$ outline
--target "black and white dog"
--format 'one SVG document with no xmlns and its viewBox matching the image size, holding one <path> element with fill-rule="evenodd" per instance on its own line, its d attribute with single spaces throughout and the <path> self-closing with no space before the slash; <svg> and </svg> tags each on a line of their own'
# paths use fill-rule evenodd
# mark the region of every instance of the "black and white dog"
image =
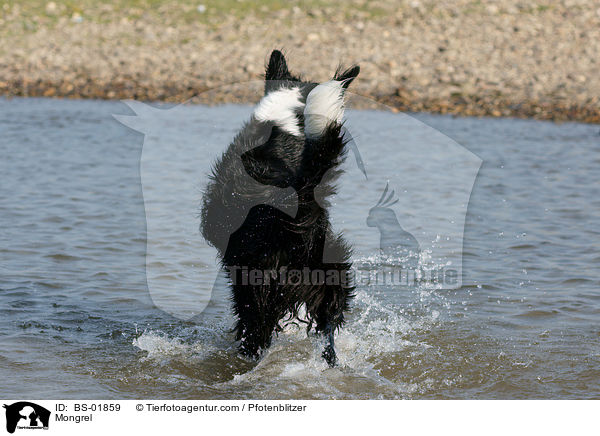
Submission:
<svg viewBox="0 0 600 436">
<path fill-rule="evenodd" d="M 304 81 L 290 74 L 283 54 L 275 49 L 271 55 L 266 72 L 265 93 L 251 117 L 213 168 L 211 179 L 205 191 L 201 215 L 201 231 L 206 240 L 217 249 L 224 269 L 229 273 L 233 291 L 233 310 L 237 318 L 235 330 L 241 354 L 257 358 L 260 350 L 269 347 L 274 332 L 280 332 L 282 320 L 297 318 L 300 307 L 305 305 L 309 332 L 313 326 L 328 339 L 323 355 L 330 366 L 335 366 L 334 332 L 342 326 L 354 289 L 347 279 L 350 269 L 350 248 L 341 236 L 332 232 L 325 197 L 334 193 L 333 182 L 340 173 L 339 166 L 344 156 L 345 139 L 342 130 L 345 90 L 359 73 L 359 66 L 354 66 L 344 71 L 338 70 L 331 81 L 319 84 Z"/>
</svg>

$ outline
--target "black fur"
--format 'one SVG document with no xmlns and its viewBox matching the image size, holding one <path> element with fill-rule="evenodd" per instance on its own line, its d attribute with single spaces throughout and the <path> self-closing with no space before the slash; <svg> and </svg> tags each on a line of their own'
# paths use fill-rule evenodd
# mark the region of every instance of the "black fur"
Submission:
<svg viewBox="0 0 600 436">
<path fill-rule="evenodd" d="M 333 182 L 339 173 L 338 167 L 345 155 L 340 123 L 331 122 L 320 138 L 310 140 L 289 134 L 271 122 L 259 122 L 252 116 L 214 166 L 210 182 L 205 191 L 201 215 L 201 232 L 208 242 L 217 248 L 223 267 L 231 273 L 233 310 L 238 319 L 235 330 L 241 353 L 254 357 L 270 345 L 273 332 L 281 331 L 281 323 L 286 317 L 297 318 L 300 306 L 306 304 L 308 331 L 312 326 L 329 340 L 322 355 L 332 367 L 336 360 L 333 339 L 334 332 L 341 327 L 353 293 L 353 285 L 341 281 L 286 283 L 274 279 L 258 285 L 244 283 L 240 268 L 262 271 L 298 270 L 311 272 L 319 270 L 337 273 L 339 278 L 346 278 L 350 268 L 350 248 L 340 235 L 333 235 L 324 198 L 334 192 Z M 266 72 L 265 95 L 281 88 L 299 87 L 304 101 L 316 84 L 305 82 L 290 74 L 283 54 L 276 50 L 272 53 Z M 358 75 L 360 67 L 356 66 L 333 76 L 337 80 L 344 80 L 344 88 Z M 300 110 L 297 115 L 301 129 L 304 124 L 303 114 Z M 328 264 L 323 257 L 323 252 L 328 253 Z"/>
</svg>

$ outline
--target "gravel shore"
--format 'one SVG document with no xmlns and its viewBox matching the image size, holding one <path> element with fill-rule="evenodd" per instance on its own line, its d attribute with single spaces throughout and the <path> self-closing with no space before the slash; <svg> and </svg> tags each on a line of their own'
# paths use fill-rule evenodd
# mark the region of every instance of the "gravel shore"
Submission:
<svg viewBox="0 0 600 436">
<path fill-rule="evenodd" d="M 570 0 L 531 2 L 509 0 L 448 2 L 398 0 L 382 2 L 349 1 L 338 7 L 328 2 L 309 2 L 290 7 L 291 2 L 257 2 L 240 9 L 209 1 L 176 5 L 162 1 L 152 8 L 128 6 L 90 3 L 89 8 L 75 10 L 58 1 L 39 4 L 39 10 L 26 8 L 13 1 L 4 4 L 0 18 L 0 95 L 152 100 L 182 102 L 206 90 L 228 84 L 260 78 L 268 55 L 273 48 L 283 48 L 287 54 L 291 70 L 316 81 L 326 80 L 339 64 L 360 63 L 362 71 L 352 90 L 404 111 L 424 111 L 470 115 L 513 116 L 600 123 L 600 3 L 596 0 Z M 218 101 L 245 101 L 245 96 L 212 93 Z"/>
</svg>

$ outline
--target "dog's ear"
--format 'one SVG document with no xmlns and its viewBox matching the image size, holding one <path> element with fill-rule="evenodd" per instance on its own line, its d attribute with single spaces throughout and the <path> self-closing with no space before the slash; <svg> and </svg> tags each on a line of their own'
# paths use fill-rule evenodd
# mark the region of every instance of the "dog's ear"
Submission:
<svg viewBox="0 0 600 436">
<path fill-rule="evenodd" d="M 286 61 L 284 55 L 278 50 L 274 50 L 271 54 L 269 62 L 266 71 L 265 80 L 288 80 L 292 77 L 288 69 Z"/>
<path fill-rule="evenodd" d="M 334 80 L 339 81 L 343 81 L 342 87 L 347 89 L 350 84 L 358 75 L 360 71 L 360 67 L 357 65 L 355 65 L 342 72 L 341 67 L 335 72 Z"/>
</svg>

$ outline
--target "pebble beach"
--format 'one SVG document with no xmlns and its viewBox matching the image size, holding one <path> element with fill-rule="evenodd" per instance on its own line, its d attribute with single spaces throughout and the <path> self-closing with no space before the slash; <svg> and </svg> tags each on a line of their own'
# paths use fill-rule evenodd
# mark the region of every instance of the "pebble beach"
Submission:
<svg viewBox="0 0 600 436">
<path fill-rule="evenodd" d="M 106 99 L 132 99 L 181 103 L 208 90 L 234 83 L 260 79 L 269 53 L 274 47 L 285 50 L 291 70 L 315 81 L 327 80 L 339 64 L 360 63 L 362 72 L 352 91 L 403 111 L 445 113 L 473 116 L 505 116 L 600 123 L 600 76 L 597 72 L 600 49 L 600 4 L 592 0 L 573 0 L 526 2 L 513 0 L 489 1 L 458 0 L 449 2 L 396 0 L 383 2 L 355 0 L 341 4 L 322 1 L 233 1 L 213 2 L 121 0 L 109 3 L 96 3 L 86 0 L 76 7 L 65 1 L 48 2 L 36 0 L 23 4 L 11 0 L 0 4 L 0 95 Z M 238 93 L 214 93 L 211 102 L 251 102 L 253 97 Z"/>
</svg>

